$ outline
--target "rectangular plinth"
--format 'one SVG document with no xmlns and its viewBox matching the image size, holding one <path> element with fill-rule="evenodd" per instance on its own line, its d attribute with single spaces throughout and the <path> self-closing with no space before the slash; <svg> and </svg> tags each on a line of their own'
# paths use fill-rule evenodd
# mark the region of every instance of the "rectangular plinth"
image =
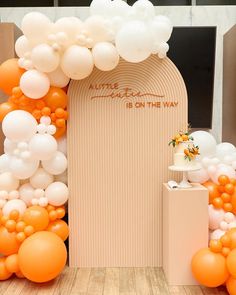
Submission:
<svg viewBox="0 0 236 295">
<path fill-rule="evenodd" d="M 167 280 L 170 285 L 197 285 L 197 283 L 192 276 L 191 269 L 191 260 L 194 254 L 201 248 L 208 246 L 208 190 L 199 184 L 193 184 L 193 188 L 183 189 L 170 189 L 166 183 L 163 186 L 163 267 Z"/>
</svg>

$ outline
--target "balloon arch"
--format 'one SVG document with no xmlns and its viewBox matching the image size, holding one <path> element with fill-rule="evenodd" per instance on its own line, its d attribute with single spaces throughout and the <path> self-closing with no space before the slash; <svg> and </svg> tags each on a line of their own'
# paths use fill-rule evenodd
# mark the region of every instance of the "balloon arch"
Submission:
<svg viewBox="0 0 236 295">
<path fill-rule="evenodd" d="M 164 59 L 169 48 L 167 42 L 172 34 L 172 25 L 167 17 L 160 15 L 156 16 L 154 6 L 147 0 L 139 0 L 131 6 L 121 0 L 94 0 L 90 7 L 90 15 L 83 23 L 78 17 L 63 17 L 53 23 L 44 15 L 38 12 L 30 12 L 23 18 L 21 28 L 24 34 L 16 41 L 15 50 L 19 58 L 6 60 L 0 67 L 0 88 L 9 96 L 8 100 L 0 105 L 0 119 L 5 137 L 4 146 L 4 154 L 0 156 L 0 254 L 0 280 L 6 280 L 15 273 L 18 277 L 25 277 L 34 282 L 46 282 L 56 277 L 62 270 L 66 263 L 67 253 L 64 243 L 69 233 L 68 225 L 63 219 L 66 212 L 65 205 L 69 196 L 67 184 L 66 131 L 66 122 L 68 118 L 67 105 L 67 89 L 70 79 L 79 80 L 88 77 L 96 66 L 100 71 L 111 71 L 118 65 L 120 57 L 128 62 L 137 63 L 146 59 L 152 54 Z M 210 241 L 209 248 L 200 250 L 193 258 L 192 263 L 193 274 L 201 284 L 212 287 L 226 283 L 230 295 L 236 295 L 236 148 L 230 143 L 217 144 L 212 135 L 202 130 L 193 133 L 195 143 L 200 147 L 201 154 L 198 160 L 202 167 L 200 171 L 188 173 L 190 181 L 202 183 L 209 189 L 209 215 Z"/>
</svg>

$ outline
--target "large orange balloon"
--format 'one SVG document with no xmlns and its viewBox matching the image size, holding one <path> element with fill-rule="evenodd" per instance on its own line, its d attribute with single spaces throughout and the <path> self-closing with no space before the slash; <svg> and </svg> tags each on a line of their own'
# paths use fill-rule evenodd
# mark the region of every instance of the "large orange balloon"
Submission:
<svg viewBox="0 0 236 295">
<path fill-rule="evenodd" d="M 28 208 L 27 208 L 23 216 L 23 219 L 26 224 L 29 225 L 33 226 L 35 231 L 41 231 L 47 228 L 47 227 L 49 223 L 49 217 L 48 213 L 46 209 L 39 206 L 32 206 Z"/>
<path fill-rule="evenodd" d="M 1 104 L 0 105 L 0 122 L 2 122 L 5 116 L 10 112 L 17 109 L 17 106 L 14 104 L 10 102 L 5 102 Z"/>
<path fill-rule="evenodd" d="M 236 279 L 235 279 L 232 277 L 231 277 L 227 280 L 226 284 L 227 290 L 228 291 L 230 295 L 236 295 Z"/>
<path fill-rule="evenodd" d="M 64 134 L 66 131 L 66 126 L 62 126 L 64 127 L 56 127 L 56 132 L 53 136 L 57 139 L 64 135 Z"/>
<path fill-rule="evenodd" d="M 5 255 L 6 256 L 17 253 L 20 245 L 18 241 L 16 239 L 16 234 L 15 232 L 11 233 L 9 233 L 7 229 L 5 227 L 1 226 L 0 229 L 0 253 Z"/>
<path fill-rule="evenodd" d="M 51 232 L 46 231 L 42 231 L 33 234 L 23 242 L 20 248 L 18 253 L 20 270 L 26 278 L 34 282 L 46 282 L 51 280 L 55 278 L 63 269 L 66 263 L 67 257 L 67 253 L 65 245 L 63 241 L 55 234 Z"/>
<path fill-rule="evenodd" d="M 11 95 L 12 91 L 13 88 L 19 85 L 20 79 L 25 70 L 22 69 L 18 67 L 18 59 L 14 58 L 13 59 L 9 59 L 0 65 L 0 89 L 4 91 L 7 94 Z"/>
<path fill-rule="evenodd" d="M 67 95 L 61 88 L 55 87 L 50 87 L 50 89 L 45 97 L 43 98 L 47 105 L 53 112 L 58 108 L 62 108 L 64 109 L 67 105 Z"/>
<path fill-rule="evenodd" d="M 204 248 L 206 249 L 202 249 L 195 254 L 192 260 L 192 271 L 194 276 L 199 283 L 205 286 L 210 287 L 216 287 L 221 285 L 228 279 L 229 275 L 226 265 L 226 259 L 220 254 L 211 252 L 208 248 Z"/>
<path fill-rule="evenodd" d="M 5 263 L 6 258 L 5 257 L 1 257 L 3 258 L 0 258 L 0 281 L 3 280 L 5 280 L 11 277 L 12 273 L 7 270 Z"/>
<path fill-rule="evenodd" d="M 236 249 L 233 249 L 229 254 L 227 257 L 226 261 L 229 273 L 234 277 L 236 277 Z"/>
<path fill-rule="evenodd" d="M 51 222 L 48 227 L 47 230 L 56 234 L 64 241 L 68 238 L 69 232 L 69 228 L 66 222 L 62 220 L 54 220 L 56 221 Z"/>
<path fill-rule="evenodd" d="M 218 185 L 212 182 L 212 181 L 208 181 L 203 184 L 208 190 L 209 192 L 209 203 L 211 204 L 214 198 L 216 198 L 220 197 L 220 192 L 218 190 Z"/>
</svg>

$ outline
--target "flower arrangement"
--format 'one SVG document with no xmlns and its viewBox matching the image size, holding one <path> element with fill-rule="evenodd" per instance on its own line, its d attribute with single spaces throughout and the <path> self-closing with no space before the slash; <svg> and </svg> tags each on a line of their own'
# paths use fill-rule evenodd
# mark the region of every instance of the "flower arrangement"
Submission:
<svg viewBox="0 0 236 295">
<path fill-rule="evenodd" d="M 179 133 L 172 138 L 172 139 L 169 143 L 169 145 L 172 145 L 174 147 L 178 145 L 179 143 L 189 141 L 193 141 L 193 137 L 189 135 L 189 131 L 185 132 L 181 131 L 179 131 Z"/>
<path fill-rule="evenodd" d="M 201 154 L 199 152 L 199 147 L 194 145 L 194 144 L 190 147 L 189 145 L 188 148 L 184 149 L 185 159 L 188 159 L 190 161 L 194 159 L 195 159 L 196 156 Z"/>
</svg>

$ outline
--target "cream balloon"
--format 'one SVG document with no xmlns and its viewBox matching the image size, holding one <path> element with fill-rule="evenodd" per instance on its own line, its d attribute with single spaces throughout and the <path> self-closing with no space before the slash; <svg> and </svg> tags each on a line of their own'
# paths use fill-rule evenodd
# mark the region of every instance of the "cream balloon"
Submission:
<svg viewBox="0 0 236 295">
<path fill-rule="evenodd" d="M 29 150 L 32 154 L 35 159 L 42 160 L 48 160 L 53 157 L 57 150 L 57 143 L 56 139 L 52 136 L 48 134 L 37 134 L 33 136 L 29 142 Z"/>
<path fill-rule="evenodd" d="M 48 76 L 50 81 L 50 85 L 53 86 L 61 88 L 65 87 L 69 82 L 70 80 L 70 78 L 66 76 L 60 67 L 59 66 L 56 70 L 50 73 L 48 73 Z"/>
<path fill-rule="evenodd" d="M 49 90 L 50 86 L 50 82 L 49 79 L 46 74 L 40 72 L 36 70 L 29 70 L 24 73 L 21 77 L 20 82 L 20 87 L 23 93 L 28 97 L 34 99 L 38 99 L 46 95 Z"/>
<path fill-rule="evenodd" d="M 16 110 L 11 112 L 6 115 L 2 123 L 2 129 L 4 134 L 8 139 L 14 141 L 12 142 L 21 141 L 28 141 L 36 132 L 37 126 L 37 122 L 33 116 L 29 113 L 25 111 L 20 110 Z"/>
<path fill-rule="evenodd" d="M 11 157 L 7 154 L 2 154 L 0 157 L 0 173 L 7 172 L 9 172 L 10 158 Z"/>
<path fill-rule="evenodd" d="M 30 180 L 30 184 L 36 189 L 46 189 L 53 181 L 53 176 L 46 171 L 42 168 L 38 168 L 38 169 L 35 173 L 35 174 L 31 176 Z"/>
<path fill-rule="evenodd" d="M 202 158 L 208 156 L 214 156 L 216 151 L 216 141 L 214 137 L 209 133 L 205 131 L 196 131 L 191 134 L 194 140 L 194 144 L 198 146 L 200 151 L 200 155 L 199 158 Z"/>
<path fill-rule="evenodd" d="M 39 161 L 34 159 L 28 160 L 24 160 L 20 158 L 16 157 L 12 157 L 10 163 L 10 170 L 14 176 L 18 178 L 19 179 L 25 179 L 29 178 L 34 174 L 37 169 L 39 165 Z"/>
<path fill-rule="evenodd" d="M 150 32 L 148 26 L 144 22 L 138 21 L 130 21 L 123 26 L 118 32 L 116 36 L 116 47 L 120 56 L 129 62 L 137 63 L 142 61 L 146 59 L 150 56 L 152 48 L 152 43 L 153 43 Z"/>
<path fill-rule="evenodd" d="M 5 172 L 0 174 L 0 191 L 4 191 L 2 190 L 9 192 L 17 189 L 19 185 L 19 180 L 10 172 Z"/>
<path fill-rule="evenodd" d="M 4 206 L 2 210 L 3 215 L 5 216 L 9 216 L 9 215 L 13 210 L 17 210 L 20 214 L 21 215 L 23 215 L 27 207 L 26 206 L 25 202 L 19 199 L 13 199 L 15 200 L 11 200 L 7 202 Z"/>
<path fill-rule="evenodd" d="M 31 59 L 35 68 L 39 71 L 49 73 L 47 72 L 52 72 L 57 69 L 58 66 L 60 61 L 60 57 L 58 53 L 50 46 L 47 44 L 43 43 L 36 46 L 32 49 L 31 55 Z"/>
<path fill-rule="evenodd" d="M 27 38 L 23 35 L 19 37 L 16 41 L 15 46 L 15 50 L 18 57 L 24 57 L 25 54 L 31 51 L 31 47 Z"/>
<path fill-rule="evenodd" d="M 49 173 L 54 175 L 58 175 L 63 173 L 67 168 L 67 159 L 63 153 L 59 151 L 57 151 L 53 157 L 48 160 L 42 161 L 42 165 L 45 170 Z"/>
<path fill-rule="evenodd" d="M 72 45 L 74 46 L 69 47 L 64 53 L 61 60 L 61 67 L 64 73 L 69 77 L 75 80 L 78 80 L 83 79 L 90 75 L 93 69 L 94 64 L 93 61 L 92 55 L 89 49 L 88 48 L 76 45 Z"/>
<path fill-rule="evenodd" d="M 93 47 L 92 52 L 93 57 L 95 66 L 99 69 L 103 71 L 109 71 L 113 69 L 118 65 L 119 61 L 119 56 L 118 52 L 116 48 L 112 43 L 106 42 L 101 42 L 99 43 L 98 43 Z"/>
<path fill-rule="evenodd" d="M 48 200 L 49 204 L 53 205 L 54 206 L 60 206 L 66 203 L 68 199 L 69 193 L 68 187 L 63 183 L 61 182 L 53 182 L 53 183 L 49 185 L 45 191 L 45 196 Z"/>
<path fill-rule="evenodd" d="M 32 44 L 43 43 L 43 41 L 46 41 L 48 35 L 51 29 L 52 25 L 52 24 L 49 18 L 43 14 L 38 12 L 30 12 L 25 15 L 22 20 L 21 27 L 22 30 L 24 34 Z"/>
<path fill-rule="evenodd" d="M 31 201 L 34 197 L 34 189 L 31 185 L 30 183 L 26 183 L 22 185 L 21 185 L 19 189 L 19 191 L 20 199 L 25 202 L 27 206 L 28 206 L 32 205 Z"/>
</svg>

